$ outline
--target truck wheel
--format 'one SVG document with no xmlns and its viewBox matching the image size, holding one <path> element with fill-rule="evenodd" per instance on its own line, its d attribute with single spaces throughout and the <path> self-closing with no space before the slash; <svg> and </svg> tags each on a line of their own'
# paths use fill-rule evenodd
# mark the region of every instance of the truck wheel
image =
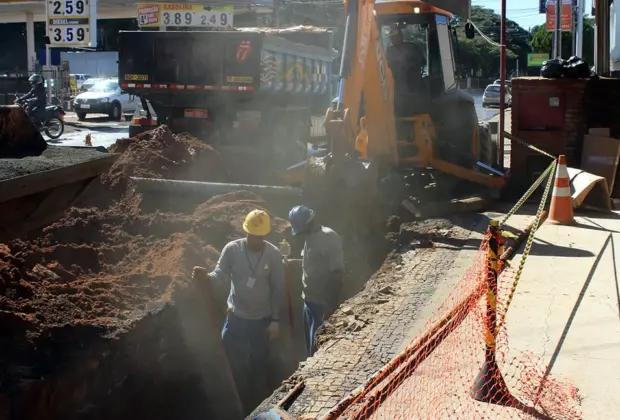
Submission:
<svg viewBox="0 0 620 420">
<path fill-rule="evenodd" d="M 109 118 L 114 121 L 120 121 L 122 114 L 122 109 L 120 103 L 116 102 L 112 103 L 112 108 L 109 114 Z"/>
<path fill-rule="evenodd" d="M 474 130 L 478 130 L 478 119 L 474 104 L 466 101 L 459 101 L 450 103 L 445 105 L 441 113 L 442 120 L 435 122 L 437 135 L 435 147 L 441 159 L 454 164 L 467 168 L 474 168 L 478 157 L 473 155 L 473 142 Z"/>
<path fill-rule="evenodd" d="M 300 127 L 293 127 L 283 124 L 278 124 L 272 132 L 271 149 L 274 164 L 280 169 L 284 169 L 307 159 L 307 144 L 303 143 L 307 138 Z"/>
<path fill-rule="evenodd" d="M 78 120 L 80 121 L 84 121 L 86 118 L 87 113 L 86 115 L 86 113 L 78 112 L 77 114 L 76 112 Z"/>
</svg>

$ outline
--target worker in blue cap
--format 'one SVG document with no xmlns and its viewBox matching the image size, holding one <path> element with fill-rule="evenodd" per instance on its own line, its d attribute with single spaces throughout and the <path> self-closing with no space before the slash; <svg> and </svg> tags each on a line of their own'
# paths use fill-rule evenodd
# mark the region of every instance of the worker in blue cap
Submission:
<svg viewBox="0 0 620 420">
<path fill-rule="evenodd" d="M 293 261 L 300 261 L 302 266 L 302 298 L 304 302 L 303 312 L 305 332 L 306 347 L 309 357 L 316 352 L 315 335 L 316 331 L 323 323 L 323 319 L 328 307 L 336 302 L 345 270 L 343 251 L 340 236 L 333 230 L 320 224 L 315 217 L 315 211 L 306 206 L 300 205 L 291 209 L 288 216 L 293 235 L 304 238 L 304 245 L 302 253 L 302 259 Z"/>
</svg>

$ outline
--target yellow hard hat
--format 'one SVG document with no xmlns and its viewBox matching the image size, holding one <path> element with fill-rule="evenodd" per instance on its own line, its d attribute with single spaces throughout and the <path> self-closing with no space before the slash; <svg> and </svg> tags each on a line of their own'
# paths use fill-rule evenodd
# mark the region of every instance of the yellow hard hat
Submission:
<svg viewBox="0 0 620 420">
<path fill-rule="evenodd" d="M 243 230 L 247 233 L 251 235 L 258 236 L 265 236 L 269 234 L 271 229 L 270 222 L 270 218 L 268 214 L 264 211 L 260 210 L 252 210 L 246 217 L 243 224 Z"/>
</svg>

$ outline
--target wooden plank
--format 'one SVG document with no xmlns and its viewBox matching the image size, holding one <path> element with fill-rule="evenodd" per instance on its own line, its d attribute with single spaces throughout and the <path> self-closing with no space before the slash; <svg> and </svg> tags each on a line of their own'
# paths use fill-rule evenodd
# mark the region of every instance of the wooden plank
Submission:
<svg viewBox="0 0 620 420">
<path fill-rule="evenodd" d="M 40 172 L 6 180 L 0 182 L 0 202 L 11 200 L 16 198 L 33 194 L 58 187 L 62 185 L 96 177 L 103 173 L 108 171 L 120 155 L 118 154 L 109 154 L 111 155 L 97 159 L 53 170 Z"/>
</svg>

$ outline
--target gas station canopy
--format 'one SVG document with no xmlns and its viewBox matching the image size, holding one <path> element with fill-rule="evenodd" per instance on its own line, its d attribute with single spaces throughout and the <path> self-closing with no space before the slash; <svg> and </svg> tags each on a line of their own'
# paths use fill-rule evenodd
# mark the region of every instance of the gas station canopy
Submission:
<svg viewBox="0 0 620 420">
<path fill-rule="evenodd" d="M 34 1 L 25 0 L 0 0 L 0 23 L 7 23 L 26 22 L 26 16 L 30 14 L 35 22 L 44 22 L 46 15 L 45 1 L 36 0 Z M 97 0 L 97 19 L 113 19 L 136 18 L 137 13 L 136 2 L 124 0 Z M 236 12 L 240 13 L 246 10 L 253 10 L 259 12 L 270 12 L 273 5 L 273 0 L 209 0 L 204 2 L 198 1 L 174 0 L 166 3 L 172 3 L 180 4 L 184 3 L 195 4 L 207 4 L 211 6 L 234 6 Z M 165 3 L 161 1 L 141 1 L 141 3 Z"/>
</svg>

